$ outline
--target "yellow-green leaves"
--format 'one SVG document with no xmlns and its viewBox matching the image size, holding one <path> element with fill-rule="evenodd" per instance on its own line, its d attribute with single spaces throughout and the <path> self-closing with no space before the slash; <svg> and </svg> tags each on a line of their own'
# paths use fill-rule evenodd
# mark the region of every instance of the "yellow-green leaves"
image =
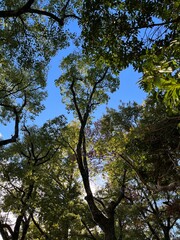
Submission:
<svg viewBox="0 0 180 240">
<path fill-rule="evenodd" d="M 63 97 L 63 102 L 65 103 L 68 110 L 75 110 L 79 109 L 79 113 L 83 116 L 88 110 L 89 113 L 94 111 L 98 105 L 104 103 L 108 101 L 108 93 L 116 90 L 119 85 L 119 79 L 111 73 L 111 72 L 105 64 L 101 65 L 96 64 L 93 59 L 84 55 L 73 53 L 75 54 L 71 54 L 62 61 L 61 66 L 63 73 L 60 78 L 56 81 L 56 85 L 59 86 Z"/>
<path fill-rule="evenodd" d="M 177 39 L 171 42 L 169 46 L 162 48 L 156 46 L 152 49 L 146 52 L 148 53 L 143 58 L 143 75 L 140 81 L 140 86 L 150 93 L 155 93 L 157 98 L 162 98 L 167 107 L 170 111 L 177 112 L 180 106 L 180 74 L 179 67 L 180 43 Z"/>
</svg>

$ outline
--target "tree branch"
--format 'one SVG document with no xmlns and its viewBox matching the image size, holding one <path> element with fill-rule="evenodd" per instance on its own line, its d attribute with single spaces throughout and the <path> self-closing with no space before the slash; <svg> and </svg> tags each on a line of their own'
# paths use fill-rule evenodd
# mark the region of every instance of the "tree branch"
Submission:
<svg viewBox="0 0 180 240">
<path fill-rule="evenodd" d="M 91 103 L 92 99 L 97 87 L 97 85 L 101 83 L 104 79 L 105 78 L 109 68 L 107 66 L 105 70 L 105 71 L 102 76 L 94 85 L 90 95 L 86 109 L 86 113 L 84 115 L 84 121 L 87 121 L 88 115 L 89 117 Z"/>
<path fill-rule="evenodd" d="M 29 9 L 25 12 L 30 13 L 35 13 L 41 15 L 47 16 L 59 23 L 60 26 L 63 26 L 64 24 L 64 18 L 60 18 L 55 15 L 55 14 L 42 10 L 34 9 L 31 8 Z"/>
<path fill-rule="evenodd" d="M 38 222 L 37 224 L 37 222 L 34 218 L 33 214 L 30 214 L 33 222 L 34 224 L 40 232 L 45 238 L 46 240 L 50 240 L 49 236 L 44 232 L 44 229 L 43 231 L 39 224 Z"/>
<path fill-rule="evenodd" d="M 94 200 L 100 203 L 104 209 L 106 208 L 105 205 L 102 200 L 96 197 L 94 197 Z"/>
<path fill-rule="evenodd" d="M 4 140 L 0 140 L 0 146 L 2 146 L 6 145 L 10 143 L 16 142 L 17 139 L 19 135 L 19 124 L 20 120 L 19 117 L 19 113 L 16 108 L 17 107 L 8 106 L 8 107 L 12 108 L 13 111 L 15 115 L 15 121 L 14 130 L 14 134 L 11 138 Z M 2 103 L 1 106 L 3 106 Z"/>
<path fill-rule="evenodd" d="M 17 17 L 24 13 L 26 13 L 30 8 L 35 1 L 36 0 L 29 0 L 25 5 L 20 8 L 16 10 L 12 10 L 0 11 L 0 17 L 4 18 L 13 17 Z"/>
<path fill-rule="evenodd" d="M 145 214 L 143 210 L 139 209 L 143 217 L 149 228 L 151 232 L 155 238 L 156 240 L 160 240 L 160 239 L 157 233 L 155 227 L 154 229 L 150 221 L 146 220 L 148 219 Z"/>
<path fill-rule="evenodd" d="M 136 29 L 151 28 L 158 26 L 161 26 L 166 25 L 172 23 L 179 23 L 180 21 L 180 16 L 177 17 L 177 18 L 170 21 L 169 21 L 158 23 L 148 24 L 150 25 L 146 24 L 142 25 L 144 26 L 140 26 L 132 28 L 132 30 Z"/>
<path fill-rule="evenodd" d="M 91 232 L 89 228 L 85 222 L 85 220 L 84 222 L 81 218 L 81 221 L 90 235 L 93 240 L 97 240 L 96 239 Z"/>
<path fill-rule="evenodd" d="M 73 102 L 78 115 L 79 119 L 81 123 L 82 124 L 83 124 L 83 120 L 82 115 L 78 106 L 78 104 L 76 98 L 76 92 L 75 94 L 74 86 L 76 79 L 73 79 L 73 80 L 70 86 L 70 89 L 72 93 L 73 97 Z"/>
<path fill-rule="evenodd" d="M 166 192 L 170 191 L 174 191 L 174 190 L 179 188 L 180 186 L 180 184 L 177 182 L 173 182 L 168 185 L 163 186 L 158 184 L 156 185 L 152 185 L 151 183 L 151 185 L 146 182 L 139 171 L 139 169 L 138 168 L 134 166 L 133 161 L 130 157 L 124 154 L 119 154 L 120 157 L 133 169 L 142 183 L 146 186 L 148 190 L 153 191 L 155 193 L 161 192 L 162 191 Z"/>
<path fill-rule="evenodd" d="M 20 240 L 25 240 L 26 238 L 27 233 L 29 228 L 31 218 L 29 214 L 28 218 L 25 216 L 24 215 L 25 220 L 23 222 L 22 231 L 22 235 Z"/>
<path fill-rule="evenodd" d="M 4 140 L 0 140 L 0 147 L 6 145 L 10 143 L 16 142 L 17 138 L 18 140 L 19 134 L 19 129 L 20 115 L 22 111 L 26 104 L 26 93 L 25 96 L 24 101 L 23 103 L 19 110 L 18 111 L 16 106 L 12 106 L 1 103 L 3 104 L 0 104 L 0 106 L 2 106 L 8 109 L 8 110 L 10 109 L 15 115 L 15 121 L 14 130 L 14 134 L 11 138 Z"/>
<path fill-rule="evenodd" d="M 107 209 L 106 207 L 106 212 L 109 218 L 110 217 L 114 215 L 115 208 L 119 205 L 119 204 L 124 197 L 125 187 L 125 182 L 126 174 L 127 170 L 125 168 L 124 172 L 123 177 L 122 187 L 121 187 L 119 195 L 116 201 L 112 201 L 109 203 Z"/>
<path fill-rule="evenodd" d="M 1 223 L 0 221 L 0 231 L 1 233 L 5 238 L 8 237 L 8 234 L 6 234 L 6 231 L 5 233 L 4 228 L 6 228 L 9 232 L 11 235 L 12 236 L 13 236 L 13 232 L 9 224 L 5 223 Z M 8 239 L 10 238 L 6 238 Z"/>
<path fill-rule="evenodd" d="M 75 18 L 81 20 L 79 19 L 81 18 L 74 14 L 66 15 L 65 12 L 67 7 L 69 3 L 69 0 L 67 1 L 65 5 L 62 9 L 63 13 L 63 16 L 60 18 L 55 15 L 56 14 L 47 11 L 36 9 L 31 8 L 32 4 L 36 1 L 32 0 L 29 0 L 24 6 L 16 10 L 0 11 L 0 17 L 4 18 L 13 17 L 19 17 L 23 14 L 28 13 L 33 13 L 41 15 L 47 16 L 59 23 L 60 26 L 63 26 L 64 24 L 64 19 L 70 17 Z"/>
</svg>

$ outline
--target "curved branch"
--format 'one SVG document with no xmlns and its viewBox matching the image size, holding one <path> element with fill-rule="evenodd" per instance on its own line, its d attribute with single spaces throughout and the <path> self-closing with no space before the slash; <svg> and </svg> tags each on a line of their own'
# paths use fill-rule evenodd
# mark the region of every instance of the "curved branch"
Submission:
<svg viewBox="0 0 180 240">
<path fill-rule="evenodd" d="M 80 172 L 82 177 L 85 190 L 87 195 L 85 199 L 88 203 L 90 209 L 94 220 L 101 228 L 104 232 L 108 228 L 109 220 L 103 213 L 96 205 L 94 201 L 95 201 L 95 199 L 92 193 L 89 180 L 88 168 L 86 156 L 86 154 L 85 133 L 84 133 L 88 118 L 91 111 L 91 110 L 90 106 L 98 85 L 99 84 L 103 81 L 107 73 L 108 69 L 106 67 L 105 71 L 98 81 L 96 82 L 95 83 L 93 87 L 87 103 L 86 110 L 83 116 L 82 115 L 79 108 L 76 97 L 76 93 L 74 89 L 74 86 L 75 80 L 74 78 L 70 88 L 73 95 L 73 102 L 81 124 L 81 127 L 79 133 L 79 138 L 77 146 L 77 161 L 79 169 Z"/>
<path fill-rule="evenodd" d="M 9 239 L 7 233 L 6 235 L 6 231 L 4 231 L 5 227 L 11 235 L 12 236 L 13 235 L 13 231 L 10 226 L 10 225 L 6 223 L 1 223 L 0 221 L 0 232 L 5 238 L 6 240 L 6 236 L 8 240 Z"/>
<path fill-rule="evenodd" d="M 31 8 L 29 9 L 25 12 L 30 13 L 35 13 L 41 15 L 47 16 L 59 23 L 60 26 L 63 26 L 64 24 L 64 17 L 62 18 L 57 17 L 55 14 L 42 10 L 34 9 Z"/>
<path fill-rule="evenodd" d="M 0 17 L 4 18 L 13 17 L 17 17 L 24 13 L 26 13 L 30 8 L 35 1 L 36 0 L 29 0 L 24 6 L 16 10 L 10 10 L 0 11 Z"/>
<path fill-rule="evenodd" d="M 62 9 L 63 13 L 63 16 L 60 18 L 58 17 L 53 13 L 43 10 L 36 9 L 32 8 L 31 7 L 34 2 L 34 0 L 29 0 L 24 6 L 16 10 L 12 10 L 0 11 L 0 17 L 4 18 L 13 17 L 19 17 L 23 14 L 29 13 L 33 13 L 41 15 L 47 16 L 56 21 L 61 26 L 65 25 L 64 24 L 64 19 L 67 18 L 72 17 L 70 18 L 75 18 L 80 20 L 81 18 L 74 14 L 66 15 L 65 12 L 67 7 L 69 3 L 69 0 Z"/>
</svg>

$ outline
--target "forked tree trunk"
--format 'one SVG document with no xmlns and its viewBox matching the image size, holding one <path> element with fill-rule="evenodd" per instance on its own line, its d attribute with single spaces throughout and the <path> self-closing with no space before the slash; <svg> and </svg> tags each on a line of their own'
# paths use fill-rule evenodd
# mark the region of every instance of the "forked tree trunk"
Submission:
<svg viewBox="0 0 180 240">
<path fill-rule="evenodd" d="M 115 209 L 124 197 L 125 181 L 126 170 L 124 173 L 122 188 L 121 188 L 119 196 L 116 201 L 111 201 L 106 207 L 101 200 L 99 202 L 102 206 L 104 208 L 103 211 L 99 208 L 97 202 L 96 204 L 97 199 L 93 196 L 90 184 L 89 174 L 88 161 L 86 143 L 86 138 L 85 129 L 91 110 L 92 105 L 93 107 L 93 98 L 95 93 L 98 86 L 105 78 L 109 68 L 106 68 L 104 73 L 100 79 L 94 83 L 91 93 L 90 93 L 87 101 L 87 105 L 85 113 L 82 113 L 77 100 L 76 89 L 74 88 L 75 82 L 75 78 L 72 82 L 70 88 L 73 98 L 73 102 L 81 125 L 80 125 L 78 141 L 76 148 L 76 158 L 78 166 L 83 182 L 85 191 L 87 195 L 85 198 L 87 202 L 92 215 L 93 219 L 96 223 L 102 230 L 104 234 L 104 240 L 116 240 L 115 231 L 114 221 Z"/>
</svg>

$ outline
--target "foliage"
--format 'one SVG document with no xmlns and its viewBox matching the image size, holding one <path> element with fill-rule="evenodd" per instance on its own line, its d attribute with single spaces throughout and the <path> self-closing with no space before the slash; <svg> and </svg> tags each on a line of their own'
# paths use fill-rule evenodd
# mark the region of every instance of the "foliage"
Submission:
<svg viewBox="0 0 180 240">
<path fill-rule="evenodd" d="M 143 73 L 143 77 L 140 82 L 140 85 L 145 91 L 155 93 L 157 97 L 163 98 L 169 111 L 179 111 L 179 61 L 179 22 L 180 20 L 176 10 L 180 8 L 179 1 L 161 1 L 155 2 L 146 0 L 133 2 L 128 0 L 124 1 L 94 1 L 91 3 L 85 0 L 82 12 L 82 35 L 84 38 L 83 49 L 86 54 L 92 54 L 96 61 L 101 64 L 105 63 L 116 73 L 127 67 L 131 64 L 137 70 Z"/>
<path fill-rule="evenodd" d="M 178 194 L 179 190 L 179 168 L 178 164 L 179 158 L 179 131 L 178 126 L 179 120 L 179 115 L 168 116 L 163 103 L 154 103 L 154 99 L 147 99 L 143 106 L 139 106 L 135 103 L 126 105 L 121 105 L 118 111 L 110 108 L 107 113 L 102 119 L 100 123 L 100 130 L 102 134 L 96 142 L 96 151 L 100 152 L 104 155 L 105 163 L 104 170 L 108 181 L 107 186 L 107 191 L 116 194 L 119 190 L 123 168 L 126 166 L 128 170 L 126 178 L 126 188 L 124 202 L 119 205 L 117 209 L 118 216 L 117 217 L 117 227 L 119 234 L 128 239 L 128 235 L 134 232 L 133 239 L 139 238 L 136 239 L 145 239 L 152 234 L 157 239 L 170 239 L 171 231 L 176 223 L 178 216 L 175 205 L 179 202 Z M 148 229 L 144 236 L 137 236 L 139 231 L 135 233 L 134 230 L 140 227 Z M 103 192 L 99 192 L 101 199 L 108 196 Z M 128 217 L 133 224 L 129 227 Z M 106 144 L 104 147 L 104 139 L 106 139 Z M 128 233 L 125 232 L 128 227 Z M 142 227 L 144 223 L 146 227 Z M 169 207 L 171 210 L 169 213 Z"/>
<path fill-rule="evenodd" d="M 51 58 L 58 50 L 68 46 L 68 39 L 71 34 L 64 30 L 64 20 L 67 24 L 67 19 L 76 16 L 73 12 L 73 7 L 65 1 L 60 2 L 55 4 L 54 1 L 47 2 L 40 1 L 36 2 L 31 0 L 26 2 L 20 0 L 18 1 L 8 0 L 0 3 L 0 31 L 1 35 L 0 44 L 1 49 L 0 54 L 0 69 L 1 75 L 0 92 L 1 120 L 4 124 L 8 120 L 14 119 L 15 123 L 14 133 L 11 138 L 0 142 L 2 146 L 15 141 L 19 136 L 19 128 L 24 112 L 28 110 L 30 113 L 37 114 L 43 109 L 42 101 L 46 95 L 44 89 L 46 85 L 47 71 L 48 64 Z M 28 114 L 26 114 L 27 119 Z"/>
<path fill-rule="evenodd" d="M 140 56 L 147 54 L 145 49 L 149 49 L 153 43 L 159 44 L 160 42 L 163 47 L 177 36 L 178 38 L 178 28 L 179 18 L 176 10 L 179 9 L 179 1 L 175 0 L 170 2 L 168 1 L 148 1 L 146 0 L 133 2 L 128 0 L 122 1 L 111 1 L 103 0 L 101 1 L 92 1 L 94 2 L 84 1 L 82 12 L 82 36 L 84 36 L 84 40 L 83 47 L 86 54 L 93 54 L 96 59 L 102 63 L 106 62 L 106 64 L 113 68 L 115 72 L 121 70 L 131 64 L 137 69 L 141 68 Z"/>
<path fill-rule="evenodd" d="M 3 193 L 1 197 L 3 201 L 2 210 L 4 211 L 5 217 L 10 212 L 14 215 L 13 219 L 15 220 L 14 229 L 9 225 L 7 216 L 2 221 L 1 226 L 2 232 L 5 231 L 7 236 L 8 235 L 15 239 L 19 239 L 21 234 L 22 240 L 26 235 L 31 217 L 33 213 L 37 195 L 37 191 L 39 180 L 41 179 L 42 171 L 41 165 L 45 163 L 50 160 L 54 156 L 57 151 L 57 148 L 52 148 L 53 145 L 48 144 L 53 140 L 49 137 L 48 137 L 44 127 L 40 129 L 36 127 L 32 127 L 30 128 L 24 127 L 24 137 L 22 140 L 7 148 L 1 148 L 1 155 L 3 159 L 1 163 L 1 192 Z M 62 128 L 64 124 L 62 119 L 60 126 L 58 127 Z M 9 228 L 2 227 L 7 225 Z"/>
<path fill-rule="evenodd" d="M 148 92 L 154 94 L 157 98 L 163 99 L 164 102 L 169 110 L 178 113 L 179 109 L 179 105 L 180 87 L 179 83 L 180 79 L 179 66 L 179 41 L 175 39 L 168 45 L 164 48 L 155 45 L 151 50 L 147 51 L 147 53 L 143 60 L 142 69 L 143 67 L 143 76 L 140 81 L 140 85 Z"/>
<path fill-rule="evenodd" d="M 64 147 L 66 144 L 64 135 L 60 138 L 60 131 L 63 131 L 64 125 L 64 120 L 59 118 L 47 123 L 39 130 L 37 127 L 25 128 L 24 139 L 5 149 L 1 153 L 5 160 L 1 164 L 1 192 L 3 192 L 1 199 L 3 202 L 2 209 L 4 212 L 4 219 L 1 219 L 1 229 L 6 224 L 11 229 L 8 216 L 9 213 L 13 214 L 13 219 L 16 227 L 18 224 L 18 220 L 22 215 L 22 219 L 19 226 L 17 239 L 27 236 L 28 239 L 37 238 L 59 239 L 60 235 L 62 240 L 68 238 L 75 239 L 76 235 L 83 239 L 83 236 L 88 236 L 86 229 L 82 222 L 83 215 L 87 214 L 87 208 L 80 197 L 80 192 L 77 172 L 73 158 L 69 155 L 70 151 Z M 15 230 L 8 233 L 15 240 Z M 56 133 L 50 130 L 55 130 L 56 125 Z M 24 226 L 27 227 L 26 232 Z M 51 127 L 54 123 L 54 128 Z M 80 217 L 79 212 L 82 213 Z"/>
<path fill-rule="evenodd" d="M 179 183 L 179 58 L 178 24 L 180 20 L 178 15 L 179 1 L 118 1 L 97 0 L 91 1 L 82 0 L 44 1 L 29 0 L 25 1 L 6 0 L 0 2 L 0 120 L 3 125 L 14 120 L 14 132 L 11 138 L 0 140 L 0 179 L 1 207 L 0 230 L 3 240 L 46 239 L 103 239 L 107 240 L 126 239 L 161 239 L 170 240 L 174 229 L 178 234 L 179 200 L 178 195 Z M 62 73 L 56 82 L 68 110 L 74 112 L 75 120 L 67 124 L 64 116 L 58 116 L 40 126 L 27 126 L 28 117 L 35 117 L 43 108 L 42 102 L 46 96 L 45 88 L 49 61 L 59 51 L 68 46 L 72 41 L 77 51 L 64 58 L 60 65 Z M 115 92 L 119 85 L 118 72 L 130 65 L 143 74 L 139 85 L 150 94 L 142 106 L 136 103 L 120 106 L 118 110 L 109 109 L 102 119 L 93 122 L 93 115 L 99 104 L 107 103 L 110 93 Z M 71 21 L 78 21 L 80 36 L 76 36 Z M 91 182 L 93 178 L 102 180 L 95 181 L 98 187 L 93 191 Z M 8 220 L 12 215 L 13 223 Z"/>
<path fill-rule="evenodd" d="M 72 88 L 74 88 L 74 93 L 76 96 L 76 103 L 81 112 L 82 117 L 89 107 L 88 111 L 93 112 L 97 107 L 97 105 L 104 103 L 108 101 L 108 93 L 112 93 L 116 90 L 119 85 L 119 79 L 115 76 L 113 76 L 108 68 L 105 64 L 101 66 L 94 63 L 92 58 L 79 54 L 74 53 L 63 59 L 60 67 L 63 71 L 63 72 L 60 78 L 56 81 L 56 85 L 60 87 L 61 93 L 64 98 L 63 102 L 65 103 L 68 110 L 75 110 L 76 107 L 74 103 L 74 96 L 72 93 Z"/>
</svg>

